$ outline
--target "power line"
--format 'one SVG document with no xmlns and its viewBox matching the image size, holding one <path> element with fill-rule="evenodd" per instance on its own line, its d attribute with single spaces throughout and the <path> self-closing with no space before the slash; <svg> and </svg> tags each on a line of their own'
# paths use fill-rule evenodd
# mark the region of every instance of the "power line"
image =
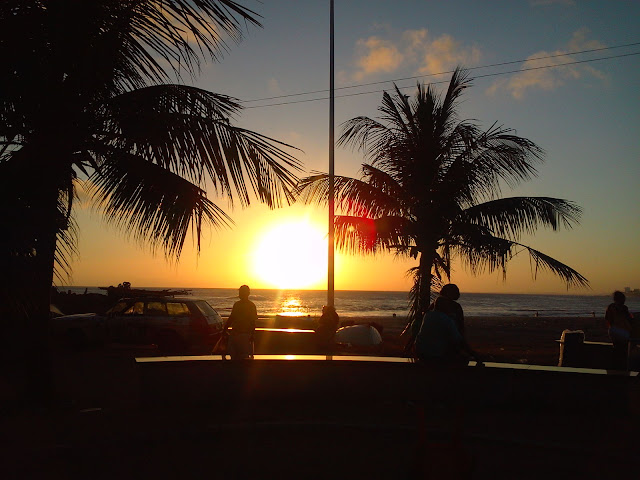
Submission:
<svg viewBox="0 0 640 480">
<path fill-rule="evenodd" d="M 640 45 L 640 42 L 631 43 L 591 49 L 550 55 L 525 59 L 509 61 L 481 66 L 471 67 L 465 68 L 468 70 L 474 70 L 502 66 L 530 61 L 547 59 L 580 54 L 616 49 Z M 454 73 L 451 71 L 446 71 L 444 72 L 434 73 L 388 80 L 365 83 L 335 88 L 334 90 L 342 90 L 374 85 L 415 79 Z M 328 92 L 328 89 L 327 89 L 267 97 L 257 99 L 243 100 L 243 103 L 255 102 L 300 96 Z"/>
<path fill-rule="evenodd" d="M 631 53 L 623 54 L 584 60 L 580 60 L 554 65 L 550 65 L 535 67 L 531 67 L 515 70 L 477 75 L 473 79 L 510 74 L 520 73 L 524 72 L 572 65 L 613 59 L 626 57 L 640 55 L 640 51 Z M 263 105 L 247 106 L 242 108 L 249 109 L 311 102 L 327 100 L 328 96 L 309 99 L 297 100 L 286 102 L 272 103 Z M 340 95 L 336 95 L 335 98 L 340 98 L 378 93 L 384 92 L 386 90 L 370 90 L 372 91 L 359 92 Z M 314 92 L 292 94 L 274 98 L 278 98 L 327 92 L 327 90 L 321 90 Z M 404 80 L 419 78 L 444 74 L 453 72 L 441 72 L 441 73 L 405 78 Z M 359 85 L 357 87 L 375 84 L 393 82 L 403 80 L 398 79 Z M 430 84 L 435 84 L 448 83 L 450 80 L 439 80 L 441 81 L 430 82 Z M 494 64 L 497 66 L 513 63 L 519 63 L 517 60 L 513 62 L 505 62 L 501 64 Z M 483 68 L 488 68 L 488 65 L 483 67 L 478 67 L 468 68 L 467 70 Z M 538 60 L 552 57 L 541 57 L 528 60 Z M 397 87 L 402 90 L 415 87 Z M 349 88 L 355 88 L 355 85 L 350 87 L 342 87 L 342 89 Z"/>
<path fill-rule="evenodd" d="M 536 60 L 540 60 L 573 55 L 577 55 L 586 53 L 590 53 L 598 51 L 610 50 L 632 46 L 640 45 L 640 42 L 633 42 L 635 43 L 624 44 L 585 50 L 550 55 L 525 59 L 509 61 L 481 66 L 473 67 L 468 67 L 467 70 L 472 70 L 502 66 Z M 444 72 L 434 73 L 388 80 L 365 83 L 336 88 L 335 90 L 341 90 L 361 87 L 392 82 L 396 82 L 414 79 L 453 73 L 453 71 L 446 71 Z M 281 95 L 257 99 L 243 100 L 243 103 L 255 102 L 262 101 L 321 93 L 328 92 L 328 89 L 318 90 L 298 93 Z"/>
</svg>

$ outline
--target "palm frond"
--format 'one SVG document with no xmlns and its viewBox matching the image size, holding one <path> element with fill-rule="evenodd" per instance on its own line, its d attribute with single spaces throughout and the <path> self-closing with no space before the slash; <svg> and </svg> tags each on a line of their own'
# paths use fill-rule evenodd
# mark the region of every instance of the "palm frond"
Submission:
<svg viewBox="0 0 640 480">
<path fill-rule="evenodd" d="M 366 117 L 358 117 L 345 121 L 342 125 L 342 134 L 336 143 L 338 147 L 350 145 L 354 149 L 362 152 L 367 160 L 374 164 L 382 160 L 388 152 L 388 144 L 394 140 L 394 133 L 388 127 L 377 121 Z"/>
<path fill-rule="evenodd" d="M 396 131 L 395 137 L 407 138 L 416 137 L 417 133 L 416 126 L 413 120 L 413 112 L 410 104 L 408 100 L 409 96 L 405 94 L 394 84 L 395 95 L 393 97 L 386 92 L 383 92 L 383 99 L 379 111 L 383 114 L 382 119 L 390 125 L 392 129 Z"/>
<path fill-rule="evenodd" d="M 530 234 L 535 232 L 538 227 L 548 227 L 555 231 L 562 227 L 569 228 L 578 223 L 582 209 L 573 202 L 561 199 L 546 197 L 511 197 L 497 199 L 467 208 L 460 215 L 453 223 L 453 231 L 458 224 L 465 225 L 470 223 L 487 229 L 496 235 L 505 236 L 513 240 L 517 240 L 525 233 Z"/>
<path fill-rule="evenodd" d="M 412 286 L 409 292 L 409 309 L 408 322 L 401 335 L 405 335 L 412 322 L 419 316 L 424 314 L 425 304 L 428 305 L 434 301 L 443 285 L 443 282 L 438 278 L 434 276 L 431 276 L 430 290 L 429 299 L 421 299 L 420 287 L 422 274 L 418 266 L 408 269 L 405 275 L 412 280 Z"/>
<path fill-rule="evenodd" d="M 564 263 L 560 262 L 545 254 L 527 246 L 522 245 L 520 246 L 525 247 L 534 263 L 534 279 L 539 270 L 550 272 L 560 278 L 566 283 L 567 289 L 571 287 L 589 287 L 589 281 L 575 270 Z"/>
<path fill-rule="evenodd" d="M 77 248 L 78 232 L 78 228 L 77 223 L 73 217 L 68 217 L 66 224 L 66 228 L 59 230 L 57 236 L 56 248 L 54 262 L 54 276 L 63 283 L 71 278 L 71 266 L 75 258 L 77 258 L 79 253 Z"/>
<path fill-rule="evenodd" d="M 438 109 L 438 118 L 437 123 L 443 126 L 443 131 L 447 130 L 449 126 L 456 122 L 457 117 L 456 110 L 459 98 L 467 87 L 471 87 L 472 81 L 469 77 L 469 71 L 458 66 L 453 73 L 444 98 Z"/>
<path fill-rule="evenodd" d="M 341 210 L 345 215 L 355 215 L 365 217 L 377 217 L 385 215 L 389 212 L 397 212 L 402 210 L 400 199 L 389 192 L 361 180 L 340 176 L 334 176 L 334 190 L 337 208 Z M 305 204 L 314 203 L 320 205 L 327 205 L 329 196 L 329 174 L 317 174 L 301 179 L 295 193 Z M 389 186 L 390 192 L 393 187 Z"/>
<path fill-rule="evenodd" d="M 381 191 L 393 198 L 397 200 L 397 206 L 395 207 L 398 211 L 402 210 L 402 213 L 405 213 L 407 207 L 402 204 L 407 200 L 405 198 L 406 192 L 399 180 L 393 174 L 369 164 L 363 164 L 361 169 L 363 181 L 372 187 Z"/>
<path fill-rule="evenodd" d="M 241 21 L 261 27 L 257 14 L 234 1 L 228 0 L 167 0 L 160 2 L 153 0 L 145 0 L 138 2 L 118 2 L 114 3 L 129 3 L 131 10 L 130 46 L 139 53 L 150 51 L 150 57 L 147 62 L 151 72 L 164 74 L 163 69 L 157 61 L 154 66 L 153 53 L 160 58 L 177 74 L 184 68 L 193 76 L 200 67 L 200 54 L 206 54 L 216 61 L 228 48 L 222 34 L 228 35 L 236 44 L 243 38 Z"/>
<path fill-rule="evenodd" d="M 395 216 L 382 216 L 374 219 L 360 216 L 352 216 L 342 215 L 335 217 L 336 244 L 339 249 L 348 253 L 373 254 L 383 251 L 388 252 L 394 250 L 400 250 L 406 248 L 406 243 L 411 240 L 405 236 L 405 232 L 407 221 L 403 217 Z"/>
<path fill-rule="evenodd" d="M 235 193 L 243 206 L 251 204 L 247 179 L 255 195 L 270 206 L 280 206 L 285 201 L 290 204 L 293 199 L 291 191 L 298 179 L 290 170 L 300 170 L 300 161 L 279 147 L 295 148 L 254 132 L 230 125 L 229 117 L 239 111 L 239 105 L 235 99 L 196 88 L 179 85 L 162 85 L 136 90 L 115 98 L 110 104 L 106 113 L 110 122 L 104 138 L 120 148 L 124 147 L 167 169 L 200 185 L 206 175 L 210 178 L 216 191 L 227 196 L 232 203 Z"/>
<path fill-rule="evenodd" d="M 106 219 L 140 242 L 150 244 L 153 250 L 161 246 L 167 257 L 179 257 L 189 230 L 194 234 L 199 252 L 202 226 L 207 223 L 216 228 L 226 227 L 234 222 L 218 207 L 206 198 L 206 193 L 202 189 L 177 175 L 137 156 L 124 152 L 117 153 L 110 151 L 102 158 L 101 167 L 89 180 L 94 184 L 89 193 L 94 197 L 96 206 L 104 211 Z"/>
<path fill-rule="evenodd" d="M 73 202 L 76 197 L 75 184 L 77 178 L 74 171 L 68 179 L 67 187 L 60 190 L 57 203 L 58 218 L 58 222 L 56 247 L 54 255 L 54 276 L 63 283 L 71 278 L 71 266 L 73 261 L 78 255 L 77 245 L 78 237 L 78 228 L 77 223 L 73 215 Z"/>
<path fill-rule="evenodd" d="M 542 160 L 544 151 L 533 142 L 527 139 L 512 134 L 513 130 L 495 126 L 478 138 L 475 148 L 471 152 L 468 161 L 472 161 L 477 172 L 475 185 L 487 185 L 491 182 L 495 183 L 497 179 L 504 181 L 511 189 L 523 181 L 529 180 L 538 174 L 534 165 Z"/>
<path fill-rule="evenodd" d="M 589 287 L 589 282 L 585 277 L 575 270 L 559 261 L 528 246 L 511 240 L 484 233 L 480 229 L 474 234 L 469 234 L 465 236 L 462 242 L 451 247 L 459 252 L 465 265 L 475 274 L 480 273 L 487 268 L 490 273 L 500 269 L 506 279 L 506 266 L 510 260 L 523 251 L 528 253 L 534 264 L 534 279 L 539 271 L 547 271 L 559 277 L 566 283 L 567 287 Z"/>
</svg>

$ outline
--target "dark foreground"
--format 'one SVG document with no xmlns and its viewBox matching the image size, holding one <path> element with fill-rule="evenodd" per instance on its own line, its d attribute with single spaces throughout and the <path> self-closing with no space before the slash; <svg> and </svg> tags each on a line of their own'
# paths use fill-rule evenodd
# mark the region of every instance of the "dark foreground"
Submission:
<svg viewBox="0 0 640 480">
<path fill-rule="evenodd" d="M 110 395 L 46 411 L 15 411 L 2 419 L 3 478 L 190 478 L 544 478 L 599 478 L 622 475 L 634 479 L 638 471 L 638 434 L 640 430 L 640 384 L 638 377 L 525 369 L 522 365 L 469 367 L 453 371 L 429 371 L 413 363 L 380 361 L 258 359 L 251 362 L 223 362 L 218 358 L 154 363 L 121 362 L 126 374 L 99 379 L 109 385 Z"/>
<path fill-rule="evenodd" d="M 137 363 L 134 358 L 158 354 L 153 349 L 113 347 L 79 352 L 57 351 L 54 364 L 61 405 L 49 410 L 29 410 L 8 401 L 3 406 L 0 431 L 2 478 L 176 478 L 545 478 L 635 478 L 638 473 L 640 422 L 640 380 L 636 377 L 528 369 L 519 363 L 535 354 L 534 342 L 546 345 L 542 357 L 557 361 L 557 339 L 565 324 L 561 322 L 552 330 L 532 327 L 533 337 L 519 336 L 507 325 L 494 325 L 494 332 L 469 333 L 494 342 L 478 348 L 499 361 L 512 361 L 512 367 L 468 367 L 454 372 L 434 373 L 407 362 L 352 362 L 336 360 L 260 360 L 242 364 L 213 360 L 155 363 Z M 389 340 L 387 353 L 394 352 L 394 342 Z M 4 392 L 3 399 L 11 399 L 11 392 Z"/>
</svg>

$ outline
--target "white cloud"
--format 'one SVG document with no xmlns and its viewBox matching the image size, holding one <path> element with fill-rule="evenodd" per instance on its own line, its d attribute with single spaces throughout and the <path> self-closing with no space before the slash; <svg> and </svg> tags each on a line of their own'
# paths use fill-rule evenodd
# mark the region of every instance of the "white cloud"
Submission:
<svg viewBox="0 0 640 480">
<path fill-rule="evenodd" d="M 459 41 L 450 35 L 444 34 L 434 39 L 430 39 L 426 32 L 418 31 L 407 32 L 412 40 L 412 51 L 416 52 L 419 56 L 418 73 L 427 74 L 434 74 L 452 70 L 459 65 L 470 67 L 478 64 L 482 56 L 480 49 L 475 46 L 466 47 Z"/>
<path fill-rule="evenodd" d="M 358 69 L 354 75 L 354 80 L 361 80 L 368 75 L 379 73 L 389 73 L 394 71 L 399 67 L 403 60 L 403 55 L 393 43 L 375 36 L 365 39 L 360 39 L 357 43 L 357 48 L 360 53 L 359 57 L 356 62 Z"/>
<path fill-rule="evenodd" d="M 573 51 L 578 51 L 604 47 L 598 40 L 589 40 L 587 37 L 589 33 L 587 29 L 582 29 L 575 32 L 565 47 L 551 52 L 540 51 L 530 56 L 522 65 L 522 72 L 513 75 L 509 78 L 496 81 L 487 89 L 487 93 L 492 95 L 502 90 L 509 92 L 515 99 L 522 99 L 530 90 L 554 91 L 569 82 L 591 77 L 601 80 L 606 80 L 606 74 L 587 64 L 562 65 L 578 59 L 566 54 Z M 555 55 L 564 55 L 551 58 L 541 58 Z M 551 68 L 539 68 L 541 67 L 553 67 Z"/>
<path fill-rule="evenodd" d="M 356 48 L 355 72 L 351 74 L 351 80 L 360 81 L 368 76 L 378 73 L 392 73 L 402 68 L 408 68 L 418 74 L 432 74 L 454 69 L 457 65 L 472 66 L 478 64 L 482 56 L 480 49 L 475 46 L 465 46 L 451 35 L 445 34 L 435 38 L 431 37 L 426 29 L 404 31 L 396 41 L 376 36 L 358 40 Z"/>
</svg>

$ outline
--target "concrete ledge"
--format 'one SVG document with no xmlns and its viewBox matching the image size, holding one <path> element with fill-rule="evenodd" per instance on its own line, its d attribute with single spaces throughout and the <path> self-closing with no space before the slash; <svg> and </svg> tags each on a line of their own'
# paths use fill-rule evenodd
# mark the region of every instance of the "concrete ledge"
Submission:
<svg viewBox="0 0 640 480">
<path fill-rule="evenodd" d="M 381 404 L 400 401 L 459 402 L 480 406 L 509 407 L 597 412 L 614 408 L 626 412 L 629 407 L 629 390 L 639 373 L 576 368 L 488 363 L 485 367 L 470 367 L 438 369 L 428 368 L 405 358 L 388 357 L 300 355 L 264 355 L 250 361 L 233 362 L 221 360 L 221 356 L 135 358 L 140 377 L 142 406 L 163 407 L 173 405 L 205 405 L 226 407 L 236 404 L 258 404 L 285 405 L 290 402 L 307 404 L 375 402 Z"/>
</svg>

